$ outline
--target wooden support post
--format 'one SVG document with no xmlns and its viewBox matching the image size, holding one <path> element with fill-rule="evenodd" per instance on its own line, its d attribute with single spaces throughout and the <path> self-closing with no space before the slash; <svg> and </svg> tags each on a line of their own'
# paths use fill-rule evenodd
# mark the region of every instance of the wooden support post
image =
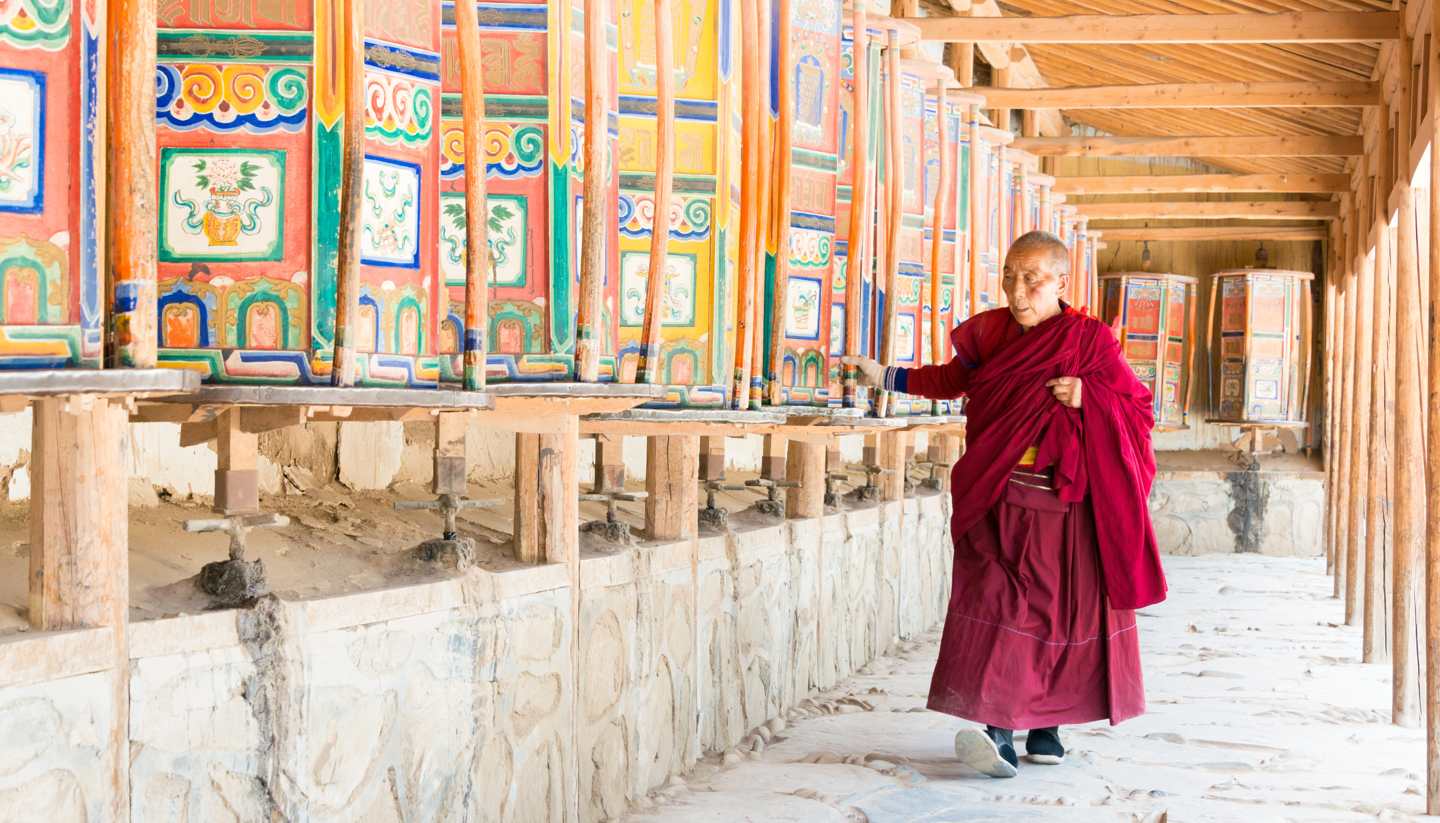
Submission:
<svg viewBox="0 0 1440 823">
<path fill-rule="evenodd" d="M 942 322 L 941 300 L 942 280 L 942 258 L 946 220 L 946 204 L 949 199 L 946 195 L 951 189 L 950 180 L 952 160 L 952 152 L 949 144 L 948 113 L 948 88 L 943 80 L 937 90 L 937 140 L 939 156 L 938 183 L 936 187 L 932 212 L 931 272 L 928 281 L 928 300 L 931 307 L 930 318 L 931 345 L 930 362 L 936 364 L 943 363 L 947 340 Z"/>
<path fill-rule="evenodd" d="M 774 180 L 773 201 L 768 247 L 773 260 L 772 297 L 767 313 L 769 318 L 769 337 L 766 343 L 767 357 L 764 375 L 765 402 L 775 407 L 783 404 L 783 376 L 785 328 L 785 315 L 789 297 L 788 288 L 789 277 L 791 212 L 791 170 L 793 162 L 794 84 L 788 80 L 791 75 L 792 23 L 791 0 L 773 0 L 776 8 L 775 16 L 777 32 L 774 41 L 777 50 L 774 61 L 782 78 L 788 78 L 777 84 L 776 110 L 778 117 L 773 155 L 772 176 Z"/>
<path fill-rule="evenodd" d="M 968 108 L 968 132 L 970 145 L 967 179 L 968 190 L 967 201 L 968 211 L 966 221 L 970 247 L 970 256 L 968 274 L 968 317 L 975 317 L 979 310 L 979 283 L 981 275 L 980 251 L 988 251 L 988 229 L 982 230 L 978 227 L 977 200 L 980 193 L 979 178 L 983 170 L 981 166 L 979 106 L 972 103 Z"/>
<path fill-rule="evenodd" d="M 796 519 L 821 517 L 824 513 L 824 505 L 826 465 L 826 441 L 806 440 L 790 440 L 788 450 L 787 479 L 800 484 L 786 490 L 786 509 L 788 517 Z"/>
<path fill-rule="evenodd" d="M 692 435 L 664 435 L 648 437 L 647 442 L 647 463 L 645 511 L 645 524 L 650 540 L 677 540 L 692 537 L 697 531 L 699 451 L 699 437 Z"/>
<path fill-rule="evenodd" d="M 129 659 L 126 635 L 129 599 L 127 489 L 127 410 L 102 398 L 41 398 L 33 403 L 28 600 L 30 625 L 40 631 L 110 627 L 115 638 L 109 739 L 101 745 L 109 765 L 110 781 L 103 818 L 114 820 L 129 820 Z"/>
<path fill-rule="evenodd" d="M 1342 298 L 1344 315 L 1342 325 L 1343 372 L 1339 403 L 1337 407 L 1339 438 L 1337 481 L 1334 492 L 1332 514 L 1333 519 L 1332 542 L 1335 555 L 1335 573 L 1333 581 L 1333 597 L 1343 598 L 1348 559 L 1348 515 L 1352 473 L 1351 468 L 1353 432 L 1350 424 L 1354 402 L 1357 284 L 1356 260 L 1358 211 L 1352 197 L 1347 196 L 1348 214 L 1342 251 Z"/>
<path fill-rule="evenodd" d="M 446 494 L 463 495 L 467 492 L 467 468 L 465 446 L 469 414 L 464 412 L 440 412 L 436 417 L 436 445 L 434 455 L 434 469 L 432 481 L 432 491 L 438 495 Z"/>
<path fill-rule="evenodd" d="M 992 108 L 994 126 L 1005 131 L 1011 131 L 1011 108 Z M 995 86 L 1002 88 L 1010 88 L 1012 81 L 1012 71 L 1010 66 L 995 69 Z"/>
<path fill-rule="evenodd" d="M 1353 407 L 1351 411 L 1352 442 L 1351 473 L 1346 551 L 1347 572 L 1345 594 L 1345 621 L 1347 625 L 1359 625 L 1363 593 L 1361 586 L 1364 576 L 1363 561 L 1365 488 L 1369 470 L 1370 392 L 1370 376 L 1373 365 L 1374 266 L 1372 258 L 1365 251 L 1368 220 L 1362 220 L 1356 228 L 1360 242 L 1357 262 L 1355 344 L 1355 382 Z"/>
<path fill-rule="evenodd" d="M 527 563 L 566 563 L 574 566 L 574 579 L 578 581 L 579 492 L 577 476 L 578 418 L 568 418 L 562 433 L 516 434 L 516 459 L 514 517 L 514 546 L 516 559 Z"/>
<path fill-rule="evenodd" d="M 112 286 L 114 362 L 125 367 L 154 368 L 157 355 L 157 178 L 156 121 L 154 107 L 154 79 L 156 71 L 157 0 L 115 0 L 106 11 L 109 36 L 105 37 L 108 67 L 107 122 L 108 142 L 107 225 L 108 261 Z M 70 23 L 75 37 L 83 36 L 77 21 Z M 42 146 L 33 147 L 38 158 Z"/>
<path fill-rule="evenodd" d="M 361 208 L 363 182 L 365 101 L 364 92 L 364 3 L 345 3 L 340 75 L 345 79 L 342 132 L 342 162 L 337 269 L 336 309 L 331 381 L 334 386 L 347 387 L 355 385 L 359 370 L 359 354 L 357 350 L 359 331 Z"/>
<path fill-rule="evenodd" d="M 652 227 L 645 304 L 636 381 L 642 383 L 659 383 L 662 374 L 661 343 L 662 307 L 668 266 L 669 226 L 673 185 L 675 145 L 675 110 L 673 26 L 670 0 L 654 0 L 654 17 L 656 81 L 656 153 Z"/>
<path fill-rule="evenodd" d="M 754 332 L 753 328 L 757 289 L 760 224 L 760 183 L 761 167 L 760 138 L 765 125 L 761 94 L 763 84 L 757 0 L 739 0 L 741 12 L 741 67 L 742 99 L 741 204 L 738 241 L 739 251 L 737 291 L 739 304 L 735 328 L 735 362 L 731 390 L 731 406 L 736 409 L 749 408 L 751 376 L 756 357 L 753 347 Z"/>
<path fill-rule="evenodd" d="M 1326 514 L 1324 546 L 1327 574 L 1335 574 L 1334 531 L 1334 502 L 1337 484 L 1338 460 L 1338 406 L 1340 398 L 1340 376 L 1344 373 L 1341 358 L 1341 341 L 1342 294 L 1339 284 L 1341 270 L 1339 249 L 1342 235 L 1341 224 L 1337 222 L 1331 226 L 1326 281 L 1326 297 L 1325 306 L 1327 329 L 1325 371 L 1325 436 L 1323 442 L 1324 467 L 1326 472 Z"/>
<path fill-rule="evenodd" d="M 897 501 L 903 499 L 906 464 L 905 459 L 909 434 L 902 431 L 890 431 L 879 434 L 879 452 L 878 457 L 880 467 L 887 472 L 880 477 L 880 500 L 885 501 Z"/>
<path fill-rule="evenodd" d="M 485 108 L 482 53 L 477 13 L 473 2 L 456 2 L 455 9 L 462 92 L 462 129 L 466 162 L 464 169 L 466 217 L 465 290 L 464 328 L 461 342 L 463 386 L 468 390 L 479 390 L 485 387 L 489 321 L 488 300 L 490 261 L 488 241 L 487 168 L 484 144 Z"/>
<path fill-rule="evenodd" d="M 700 481 L 722 480 L 725 475 L 726 438 L 722 436 L 705 436 L 700 439 Z"/>
<path fill-rule="evenodd" d="M 609 243 L 606 230 L 606 217 L 610 206 L 609 167 L 607 146 L 608 130 L 605 123 L 610 75 L 612 67 L 606 37 L 606 27 L 610 18 L 608 0 L 584 0 L 585 127 L 583 138 L 583 200 L 580 278 L 578 291 L 574 372 L 577 382 L 596 382 L 599 378 L 600 347 L 603 342 L 601 293 L 606 271 Z M 664 218 L 657 218 L 657 224 L 664 222 Z"/>
<path fill-rule="evenodd" d="M 214 473 L 214 510 L 225 515 L 259 513 L 258 487 L 258 435 L 244 431 L 241 427 L 242 408 L 232 407 L 220 413 L 216 421 L 217 468 Z"/>
<path fill-rule="evenodd" d="M 872 231 L 872 208 L 869 203 L 868 128 L 849 128 L 851 147 L 849 162 L 852 175 L 852 193 L 847 240 L 847 284 L 845 302 L 845 356 L 859 356 L 862 351 L 860 338 L 861 334 L 863 276 L 869 257 L 869 238 Z M 868 59 L 869 55 L 868 22 L 866 3 L 853 3 L 853 32 L 852 61 L 854 66 L 853 117 L 856 124 L 869 124 L 869 88 L 864 79 L 869 77 Z M 847 407 L 855 407 L 858 402 L 858 369 L 842 365 L 842 402 Z"/>
<path fill-rule="evenodd" d="M 1414 469 L 1422 465 L 1425 453 L 1421 359 L 1425 333 L 1421 311 L 1416 221 L 1412 188 L 1403 178 L 1398 188 L 1400 200 L 1396 288 L 1395 465 L 1401 469 L 1395 474 L 1394 519 L 1394 600 L 1392 661 L 1393 677 L 1392 721 L 1401 726 L 1418 726 L 1420 715 L 1419 649 L 1418 638 L 1421 598 L 1419 568 L 1425 533 L 1426 486 L 1424 473 Z"/>
<path fill-rule="evenodd" d="M 595 438 L 596 442 L 593 484 L 595 491 L 603 491 L 620 490 L 624 488 L 627 474 L 623 458 L 624 436 L 609 434 L 597 434 Z"/>
<path fill-rule="evenodd" d="M 762 478 L 773 480 L 785 480 L 787 475 L 787 440 L 783 435 L 773 434 L 763 435 L 763 450 L 760 473 Z"/>
<path fill-rule="evenodd" d="M 1391 340 L 1393 311 L 1390 297 L 1393 275 L 1388 214 L 1389 168 L 1386 149 L 1376 180 L 1376 211 L 1373 231 L 1376 237 L 1374 312 L 1372 343 L 1371 402 L 1368 413 L 1370 420 L 1370 470 L 1367 478 L 1364 576 L 1362 661 L 1369 664 L 1389 660 L 1390 641 L 1387 609 L 1389 578 L 1393 563 L 1391 532 L 1391 446 L 1394 409 L 1389 393 L 1394 380 Z M 1389 147 L 1388 137 L 1381 140 L 1384 146 Z M 1382 127 L 1387 120 L 1381 116 Z"/>
<path fill-rule="evenodd" d="M 893 364 L 897 332 L 899 271 L 900 263 L 899 243 L 903 218 L 903 152 L 900 121 L 900 81 L 901 71 L 898 33 L 893 29 L 888 32 L 885 73 L 884 142 L 887 150 L 886 171 L 886 230 L 884 264 L 884 315 L 880 324 L 881 334 L 879 360 L 882 364 Z M 889 416 L 892 399 L 888 392 L 878 391 L 874 412 L 877 417 Z"/>
<path fill-rule="evenodd" d="M 1427 814 L 1440 816 L 1440 505 L 1430 505 L 1426 513 L 1425 577 L 1425 610 L 1426 666 L 1425 709 L 1427 746 L 1426 769 Z M 1429 69 L 1426 90 L 1426 111 L 1431 113 L 1429 140 L 1432 147 L 1432 161 L 1430 165 L 1428 248 L 1429 265 L 1428 318 L 1440 317 L 1440 162 L 1434 162 L 1433 147 L 1440 146 L 1440 38 L 1432 35 L 1440 30 L 1440 2 L 1430 4 L 1429 48 L 1425 59 Z M 1429 340 L 1426 463 L 1427 492 L 1440 489 L 1440 333 L 1432 329 Z"/>
</svg>

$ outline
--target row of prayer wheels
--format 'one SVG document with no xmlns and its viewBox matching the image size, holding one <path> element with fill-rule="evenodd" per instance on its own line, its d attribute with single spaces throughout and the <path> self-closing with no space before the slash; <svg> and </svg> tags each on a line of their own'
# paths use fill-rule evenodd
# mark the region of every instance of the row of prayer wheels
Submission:
<svg viewBox="0 0 1440 823">
<path fill-rule="evenodd" d="M 1235 424 L 1303 424 L 1308 403 L 1312 330 L 1311 273 L 1270 269 L 1241 269 L 1216 272 L 1211 280 L 1210 311 L 1203 334 L 1212 366 L 1209 374 L 1211 421 Z M 1160 429 L 1182 429 L 1189 426 L 1197 372 L 1197 278 L 1169 273 L 1126 272 L 1101 275 L 1101 316 L 1117 328 L 1124 355 L 1139 379 L 1153 391 L 1155 422 Z"/>
<path fill-rule="evenodd" d="M 964 90 L 911 26 L 875 7 L 832 0 L 672 0 L 670 26 L 656 26 L 656 3 L 618 0 L 587 30 L 581 2 L 465 8 L 430 0 L 361 4 L 283 0 L 241 8 L 226 0 L 200 0 L 160 7 L 154 51 L 142 60 L 106 60 L 100 22 L 80 3 L 26 18 L 24 36 L 0 36 L 0 332 L 0 368 L 79 368 L 128 363 L 149 346 L 160 366 L 194 370 L 208 383 L 429 388 L 503 382 L 646 382 L 664 385 L 663 407 L 846 406 L 899 415 L 954 410 L 946 403 L 867 396 L 840 367 L 841 355 L 864 354 L 901 366 L 946 360 L 948 330 L 969 315 L 1003 304 L 999 276 L 1004 248 L 1026 230 L 1051 230 L 1073 250 L 1070 304 L 1083 308 L 1097 304 L 1096 234 L 1058 194 L 1034 157 L 1009 147 L 1012 136 L 983 119 L 981 98 Z M 120 170 L 154 182 L 153 260 L 110 271 L 103 238 L 117 211 L 146 215 L 152 209 L 106 197 L 106 183 Z M 1183 424 L 1188 398 L 1185 358 L 1174 359 L 1168 312 L 1126 346 L 1160 380 L 1157 420 Z M 154 112 L 155 157 L 113 152 L 104 126 L 110 105 Z M 1234 399 L 1222 385 L 1221 413 L 1273 413 L 1274 380 L 1256 377 Z M 1242 361 L 1268 364 L 1268 332 L 1247 335 Z M 130 64 L 154 67 L 153 84 L 106 74 Z M 1129 306 L 1187 291 L 1164 286 L 1118 300 Z M 108 169 L 111 156 L 154 168 Z M 587 111 L 603 113 L 605 129 L 587 130 Z M 125 88 L 154 93 L 155 100 L 116 97 Z M 487 253 L 466 254 L 476 237 Z"/>
</svg>

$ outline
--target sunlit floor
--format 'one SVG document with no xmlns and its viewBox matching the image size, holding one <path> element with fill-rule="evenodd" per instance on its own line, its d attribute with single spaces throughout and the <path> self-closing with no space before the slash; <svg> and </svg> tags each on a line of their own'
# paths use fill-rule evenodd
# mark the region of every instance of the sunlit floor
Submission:
<svg viewBox="0 0 1440 823">
<path fill-rule="evenodd" d="M 1172 594 L 1166 603 L 1143 611 L 1140 619 L 1150 712 L 1118 727 L 1094 724 L 1062 731 L 1070 756 L 1060 767 L 1023 764 L 1016 779 L 996 780 L 975 775 L 955 761 L 951 742 L 962 721 L 923 710 L 939 636 L 926 636 L 877 662 L 791 719 L 760 754 L 731 755 L 728 767 L 711 758 L 684 780 L 667 787 L 631 821 L 1172 821 L 1288 821 L 1403 820 L 1423 813 L 1424 747 L 1421 732 L 1389 725 L 1389 666 L 1359 664 L 1360 631 L 1341 625 L 1343 613 L 1319 559 L 1281 559 L 1239 555 L 1166 559 Z"/>
</svg>

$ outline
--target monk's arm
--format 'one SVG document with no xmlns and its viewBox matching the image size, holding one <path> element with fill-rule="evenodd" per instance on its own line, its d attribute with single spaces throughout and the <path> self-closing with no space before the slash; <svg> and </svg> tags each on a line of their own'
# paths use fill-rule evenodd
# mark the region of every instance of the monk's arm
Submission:
<svg viewBox="0 0 1440 823">
<path fill-rule="evenodd" d="M 968 391 L 972 374 L 980 367 L 973 325 L 968 321 L 959 327 L 956 343 L 957 353 L 955 357 L 943 364 L 928 365 L 915 368 L 889 367 L 885 369 L 882 388 L 929 399 L 944 400 L 959 398 Z"/>
</svg>

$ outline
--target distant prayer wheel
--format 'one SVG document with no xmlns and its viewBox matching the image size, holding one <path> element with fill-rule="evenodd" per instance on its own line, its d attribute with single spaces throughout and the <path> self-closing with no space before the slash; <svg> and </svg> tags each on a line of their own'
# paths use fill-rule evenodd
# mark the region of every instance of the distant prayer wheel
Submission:
<svg viewBox="0 0 1440 823">
<path fill-rule="evenodd" d="M 1312 274 L 1308 272 L 1262 269 L 1241 269 L 1217 272 L 1212 283 L 1207 339 L 1218 330 L 1219 343 L 1208 345 L 1212 364 L 1211 397 L 1218 391 L 1218 401 L 1213 406 L 1215 421 L 1229 423 L 1304 423 L 1308 395 L 1312 317 L 1311 288 Z"/>
<path fill-rule="evenodd" d="M 1103 320 L 1108 324 L 1119 326 L 1123 354 L 1136 375 L 1152 392 L 1154 417 L 1157 427 L 1163 430 L 1188 428 L 1194 371 L 1197 278 L 1167 273 L 1126 272 L 1107 274 L 1099 278 Z"/>
<path fill-rule="evenodd" d="M 980 154 L 978 165 L 980 177 L 976 188 L 978 194 L 973 212 L 976 216 L 976 225 L 972 235 L 977 256 L 976 312 L 984 311 L 1004 305 L 1005 299 L 1001 289 L 1001 272 L 1004 256 L 1009 244 L 1005 237 L 1004 216 L 1008 193 L 1002 172 L 1004 165 L 1001 157 L 1013 136 L 1008 132 L 988 127 L 980 127 L 978 140 L 972 141 L 972 145 Z"/>
</svg>

